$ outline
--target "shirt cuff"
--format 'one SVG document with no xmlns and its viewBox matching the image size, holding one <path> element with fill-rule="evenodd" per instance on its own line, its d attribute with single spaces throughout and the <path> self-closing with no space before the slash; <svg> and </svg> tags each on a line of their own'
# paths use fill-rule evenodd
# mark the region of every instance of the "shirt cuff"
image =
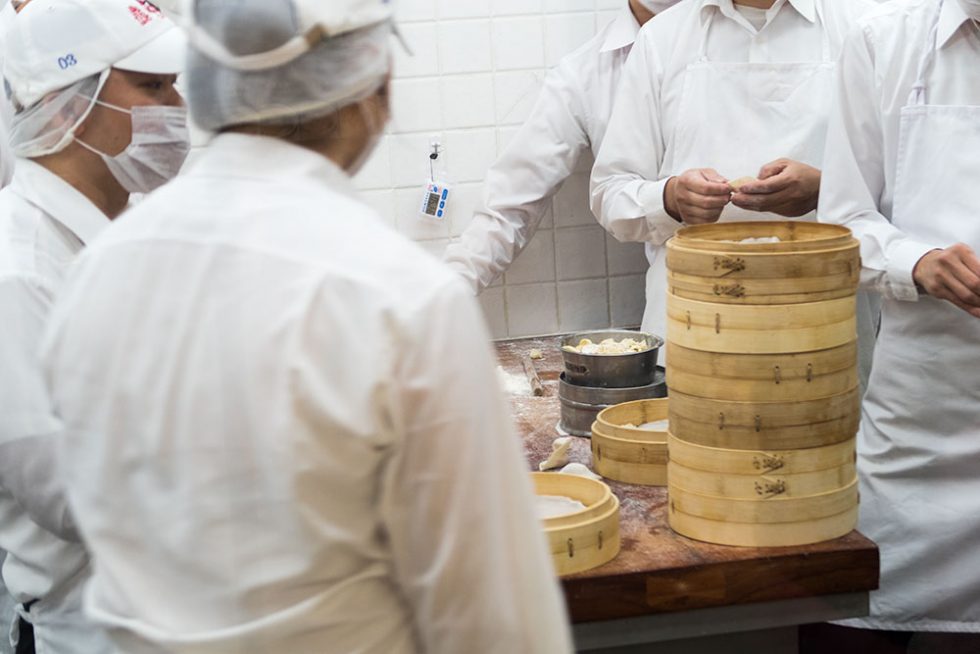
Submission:
<svg viewBox="0 0 980 654">
<path fill-rule="evenodd" d="M 917 301 L 919 293 L 913 278 L 913 270 L 920 259 L 929 252 L 938 248 L 910 239 L 905 239 L 893 245 L 890 249 L 888 260 L 887 276 L 890 294 L 897 300 L 910 301 Z"/>
<path fill-rule="evenodd" d="M 664 201 L 664 194 L 669 177 L 662 180 L 646 182 L 639 191 L 639 198 L 645 213 L 647 222 L 655 243 L 661 244 L 670 239 L 683 224 L 675 219 L 667 212 Z"/>
</svg>

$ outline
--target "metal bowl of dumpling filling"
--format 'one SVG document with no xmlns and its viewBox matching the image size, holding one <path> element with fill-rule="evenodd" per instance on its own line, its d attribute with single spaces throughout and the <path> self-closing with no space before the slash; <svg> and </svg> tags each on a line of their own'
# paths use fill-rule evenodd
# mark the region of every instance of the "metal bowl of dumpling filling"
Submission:
<svg viewBox="0 0 980 654">
<path fill-rule="evenodd" d="M 656 373 L 659 350 L 664 343 L 663 338 L 647 333 L 624 330 L 602 330 L 575 333 L 562 338 L 560 344 L 563 358 L 566 381 L 574 385 L 607 388 L 622 388 L 644 386 L 654 383 Z"/>
</svg>

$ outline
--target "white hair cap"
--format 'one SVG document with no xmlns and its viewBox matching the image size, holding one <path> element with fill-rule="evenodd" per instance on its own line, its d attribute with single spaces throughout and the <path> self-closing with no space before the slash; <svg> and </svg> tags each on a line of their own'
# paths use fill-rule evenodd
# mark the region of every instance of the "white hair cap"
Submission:
<svg viewBox="0 0 980 654">
<path fill-rule="evenodd" d="M 291 123 L 324 116 L 371 96 L 383 85 L 390 71 L 392 24 L 388 18 L 329 36 L 331 31 L 311 22 L 294 0 L 192 0 L 184 8 L 191 43 L 186 80 L 188 106 L 195 124 L 209 131 L 247 123 Z M 329 5 L 333 0 L 314 0 Z"/>
</svg>

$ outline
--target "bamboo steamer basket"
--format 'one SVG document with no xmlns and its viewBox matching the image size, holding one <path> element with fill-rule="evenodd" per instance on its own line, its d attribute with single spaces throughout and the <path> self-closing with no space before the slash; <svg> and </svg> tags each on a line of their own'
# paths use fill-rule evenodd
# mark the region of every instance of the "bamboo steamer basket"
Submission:
<svg viewBox="0 0 980 654">
<path fill-rule="evenodd" d="M 565 496 L 583 503 L 586 508 L 576 512 L 543 520 L 544 529 L 557 574 L 561 576 L 573 574 L 597 567 L 615 558 L 620 550 L 619 517 L 619 501 L 606 484 L 589 478 L 568 474 L 531 472 L 536 494 L 541 495 Z"/>
<path fill-rule="evenodd" d="M 669 460 L 685 467 L 714 474 L 747 475 L 780 475 L 799 474 L 832 469 L 856 462 L 856 439 L 852 438 L 836 444 L 812 448 L 785 450 L 744 450 L 707 447 L 683 441 L 671 434 L 668 437 Z"/>
<path fill-rule="evenodd" d="M 852 462 L 834 468 L 794 474 L 779 474 L 779 471 L 766 475 L 755 474 L 751 475 L 722 474 L 693 469 L 671 462 L 668 466 L 668 480 L 671 488 L 679 488 L 696 494 L 743 500 L 767 500 L 775 498 L 802 498 L 832 492 L 848 486 L 856 480 L 856 464 Z"/>
<path fill-rule="evenodd" d="M 642 485 L 663 486 L 667 484 L 667 432 L 638 428 L 642 424 L 668 419 L 669 402 L 667 398 L 630 402 L 610 407 L 600 412 L 592 426 L 592 446 L 593 465 L 597 473 L 607 478 L 623 482 Z M 624 426 L 632 423 L 638 427 Z"/>
<path fill-rule="evenodd" d="M 766 547 L 799 546 L 826 541 L 844 536 L 856 528 L 858 516 L 858 505 L 836 515 L 819 518 L 803 519 L 792 522 L 772 523 L 745 523 L 707 519 L 680 511 L 671 503 L 668 507 L 668 521 L 674 531 L 689 538 L 715 544 L 748 547 Z"/>
<path fill-rule="evenodd" d="M 839 347 L 811 352 L 768 354 L 738 354 L 700 351 L 672 343 L 668 345 L 667 351 L 670 368 L 668 380 L 671 392 L 680 392 L 699 397 L 731 401 L 751 401 L 798 402 L 824 398 L 844 393 L 858 384 L 857 361 L 857 341 L 852 341 Z"/>
<path fill-rule="evenodd" d="M 702 302 L 685 299 L 668 292 L 667 307 L 667 341 L 686 348 L 711 352 L 739 354 L 768 354 L 810 352 L 840 347 L 857 340 L 855 295 L 837 299 L 801 304 L 775 305 L 739 305 Z"/>
<path fill-rule="evenodd" d="M 723 522 L 768 524 L 775 523 L 797 522 L 806 519 L 820 519 L 842 514 L 858 504 L 858 485 L 855 477 L 849 485 L 827 492 L 801 497 L 792 498 L 777 496 L 771 499 L 742 499 L 699 494 L 674 485 L 670 486 L 670 502 L 677 511 L 705 519 Z"/>
<path fill-rule="evenodd" d="M 740 222 L 688 227 L 680 230 L 667 244 L 668 286 L 675 295 L 694 300 L 736 304 L 792 304 L 834 299 L 848 296 L 856 290 L 860 272 L 859 243 L 845 227 L 793 221 L 775 222 Z M 777 243 L 741 243 L 742 238 L 776 236 L 782 240 Z"/>
<path fill-rule="evenodd" d="M 844 393 L 816 400 L 791 402 L 744 402 L 712 400 L 685 394 L 672 388 L 669 406 L 670 430 L 676 438 L 691 444 L 724 449 L 762 450 L 786 450 L 814 448 L 838 443 L 852 439 L 857 432 L 860 420 L 860 388 L 856 385 Z"/>
<path fill-rule="evenodd" d="M 669 290 L 675 295 L 688 299 L 729 304 L 791 304 L 835 299 L 849 296 L 856 291 L 859 275 L 859 266 L 849 265 L 845 270 L 817 277 L 774 278 L 768 279 L 743 279 L 708 276 L 697 276 L 669 271 L 667 277 Z"/>
</svg>

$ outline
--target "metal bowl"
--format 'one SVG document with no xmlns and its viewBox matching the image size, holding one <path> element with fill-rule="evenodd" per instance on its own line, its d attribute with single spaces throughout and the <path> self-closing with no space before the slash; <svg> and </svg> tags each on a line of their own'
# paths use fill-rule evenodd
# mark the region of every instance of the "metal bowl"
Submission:
<svg viewBox="0 0 980 654">
<path fill-rule="evenodd" d="M 625 330 L 600 330 L 574 333 L 560 339 L 560 347 L 564 363 L 565 377 L 568 383 L 581 386 L 608 388 L 629 388 L 649 385 L 654 382 L 659 352 L 664 343 L 662 338 L 648 333 Z M 591 355 L 572 352 L 565 349 L 566 345 L 577 346 L 581 340 L 588 338 L 596 344 L 610 337 L 618 341 L 628 338 L 644 342 L 651 348 L 642 352 L 619 355 Z"/>
<path fill-rule="evenodd" d="M 665 369 L 659 366 L 655 372 L 655 381 L 651 384 L 633 388 L 616 388 L 612 389 L 578 386 L 567 383 L 564 373 L 559 377 L 560 425 L 563 430 L 572 435 L 590 438 L 592 426 L 599 412 L 609 407 L 635 400 L 667 397 L 668 391 L 665 381 Z"/>
</svg>

